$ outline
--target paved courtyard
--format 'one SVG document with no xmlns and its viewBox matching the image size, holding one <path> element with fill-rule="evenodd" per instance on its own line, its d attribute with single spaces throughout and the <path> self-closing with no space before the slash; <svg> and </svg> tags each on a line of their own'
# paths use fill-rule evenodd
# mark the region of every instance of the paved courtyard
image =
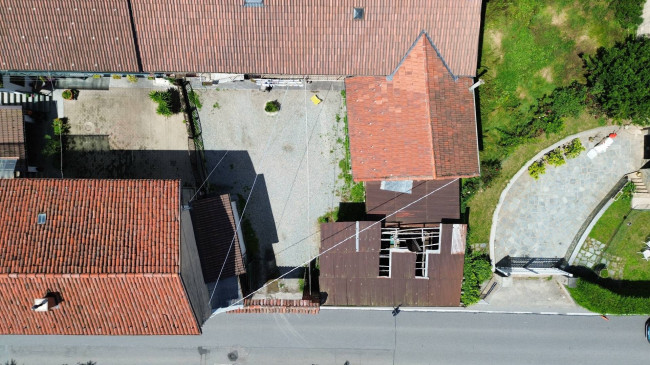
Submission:
<svg viewBox="0 0 650 365">
<path fill-rule="evenodd" d="M 605 127 L 580 134 L 581 140 L 587 151 L 615 129 L 618 134 L 611 147 L 591 161 L 585 151 L 577 158 L 568 160 L 565 165 L 557 167 L 547 166 L 547 173 L 535 180 L 525 171 L 513 183 L 504 200 L 499 212 L 495 232 L 494 246 L 495 262 L 499 262 L 504 256 L 519 257 L 536 257 L 557 258 L 564 257 L 573 239 L 586 219 L 608 192 L 624 174 L 637 170 L 643 163 L 643 136 L 637 128 L 621 129 L 617 127 Z"/>
<path fill-rule="evenodd" d="M 245 215 L 250 220 L 259 242 L 259 258 L 267 262 L 275 261 L 281 273 L 293 266 L 300 265 L 319 252 L 318 217 L 338 205 L 340 198 L 336 193 L 340 186 L 338 162 L 343 158 L 343 124 L 344 104 L 340 92 L 343 82 L 331 83 L 319 83 L 319 90 L 288 89 L 277 87 L 270 92 L 236 89 L 198 90 L 203 106 L 200 112 L 208 173 L 223 159 L 210 178 L 217 192 L 245 198 L 253 191 Z M 268 100 L 279 100 L 282 109 L 275 115 L 269 115 L 263 109 Z M 315 93 L 322 99 L 322 103 L 315 105 L 309 100 Z M 338 113 L 341 117 L 340 122 L 335 118 Z"/>
<path fill-rule="evenodd" d="M 185 185 L 193 184 L 194 180 L 188 150 L 188 136 L 182 114 L 165 117 L 155 114 L 156 105 L 147 95 L 154 89 L 131 87 L 106 90 L 81 90 L 77 100 L 63 101 L 63 116 L 67 117 L 70 128 L 69 147 L 63 162 L 64 177 L 114 178 L 166 178 L 181 179 Z"/>
</svg>

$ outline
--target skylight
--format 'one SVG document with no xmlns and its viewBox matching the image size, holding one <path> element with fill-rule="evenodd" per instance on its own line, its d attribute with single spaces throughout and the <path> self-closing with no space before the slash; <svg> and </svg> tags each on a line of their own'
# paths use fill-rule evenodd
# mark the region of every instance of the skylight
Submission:
<svg viewBox="0 0 650 365">
<path fill-rule="evenodd" d="M 353 18 L 356 20 L 362 20 L 364 17 L 364 8 L 353 8 Z"/>
<path fill-rule="evenodd" d="M 39 213 L 37 223 L 40 225 L 45 224 L 46 220 L 46 214 L 44 213 Z"/>
</svg>

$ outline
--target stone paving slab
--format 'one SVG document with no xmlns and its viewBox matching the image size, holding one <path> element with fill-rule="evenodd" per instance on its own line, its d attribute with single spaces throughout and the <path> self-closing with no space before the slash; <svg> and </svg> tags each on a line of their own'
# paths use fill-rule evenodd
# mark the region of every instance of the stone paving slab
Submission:
<svg viewBox="0 0 650 365">
<path fill-rule="evenodd" d="M 257 174 L 259 175 L 245 216 L 250 220 L 259 240 L 260 255 L 269 261 L 274 258 L 281 271 L 301 264 L 318 253 L 320 241 L 318 217 L 337 206 L 341 199 L 337 193 L 341 185 L 338 163 L 344 157 L 343 140 L 345 136 L 343 129 L 344 103 L 340 91 L 343 83 L 331 83 L 319 90 L 310 90 L 276 87 L 269 93 L 257 90 L 222 89 L 218 90 L 196 90 L 202 99 L 203 107 L 200 112 L 207 163 L 208 173 L 225 157 L 209 179 L 219 192 L 247 197 Z M 279 100 L 282 109 L 276 115 L 268 115 L 263 109 L 267 100 Z M 323 101 L 315 106 L 309 98 L 316 93 Z M 336 114 L 341 117 L 337 123 Z"/>
<path fill-rule="evenodd" d="M 606 127 L 580 134 L 581 141 L 588 150 L 593 147 L 611 132 L 616 131 L 618 135 L 610 149 L 591 160 L 584 151 L 579 157 L 567 161 L 565 165 L 557 167 L 547 165 L 547 172 L 536 181 L 525 171 L 513 182 L 498 210 L 494 236 L 494 258 L 496 263 L 505 256 L 559 258 L 564 257 L 580 227 L 611 188 L 623 175 L 641 167 L 643 163 L 643 136 L 641 131 L 633 126 L 628 129 L 615 127 Z"/>
</svg>

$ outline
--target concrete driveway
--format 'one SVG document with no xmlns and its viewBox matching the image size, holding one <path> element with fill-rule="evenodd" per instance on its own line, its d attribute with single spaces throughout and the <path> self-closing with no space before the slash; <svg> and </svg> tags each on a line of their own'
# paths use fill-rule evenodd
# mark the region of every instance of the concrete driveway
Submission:
<svg viewBox="0 0 650 365">
<path fill-rule="evenodd" d="M 547 166 L 546 173 L 536 180 L 529 176 L 526 165 L 520 174 L 515 175 L 502 197 L 502 202 L 495 212 L 496 223 L 493 222 L 493 234 L 494 259 L 497 264 L 504 256 L 519 257 L 531 257 L 560 258 L 565 256 L 570 245 L 582 225 L 590 214 L 624 174 L 637 170 L 643 165 L 643 134 L 636 126 L 626 129 L 613 126 L 600 128 L 578 134 L 587 151 L 612 132 L 616 131 L 618 135 L 611 146 L 603 153 L 590 160 L 585 151 L 578 157 L 567 161 L 565 165 L 557 167 Z"/>
<path fill-rule="evenodd" d="M 343 157 L 343 122 L 344 104 L 340 92 L 343 82 L 319 83 L 320 90 L 289 89 L 276 87 L 270 92 L 236 89 L 198 90 L 203 106 L 200 112 L 208 173 L 221 161 L 209 180 L 218 192 L 246 198 L 252 189 L 252 194 L 245 215 L 251 222 L 259 242 L 260 258 L 268 262 L 275 261 L 281 273 L 303 263 L 318 252 L 319 240 L 317 218 L 337 206 L 340 199 L 336 192 L 340 185 L 338 163 Z M 268 100 L 279 100 L 282 109 L 275 115 L 269 115 L 263 109 Z M 309 100 L 316 93 L 323 102 L 316 105 Z M 341 121 L 337 122 L 336 114 L 341 114 Z"/>
</svg>

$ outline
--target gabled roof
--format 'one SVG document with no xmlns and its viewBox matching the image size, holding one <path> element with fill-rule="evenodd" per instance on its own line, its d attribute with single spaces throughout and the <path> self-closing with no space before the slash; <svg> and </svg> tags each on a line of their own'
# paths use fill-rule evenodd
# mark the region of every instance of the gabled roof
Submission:
<svg viewBox="0 0 650 365">
<path fill-rule="evenodd" d="M 0 158 L 17 158 L 18 162 L 16 166 L 17 170 L 24 171 L 26 156 L 24 126 L 22 106 L 0 106 Z"/>
<path fill-rule="evenodd" d="M 390 277 L 379 277 L 381 241 L 381 224 L 377 222 L 365 222 L 338 222 L 321 224 L 320 271 L 319 284 L 326 305 L 359 306 L 446 306 L 459 306 L 463 273 L 466 226 L 461 224 L 440 224 L 440 253 L 428 253 L 427 278 L 415 277 L 416 253 L 408 250 L 390 253 Z"/>
<path fill-rule="evenodd" d="M 210 2 L 143 0 L 132 0 L 134 19 L 143 66 L 146 71 L 217 72 L 305 75 L 386 75 L 393 71 L 415 37 L 423 30 L 429 32 L 452 69 L 457 75 L 475 75 L 482 0 L 415 0 L 407 1 L 373 0 L 263 0 L 263 7 L 243 7 L 244 0 L 225 0 Z M 362 21 L 353 19 L 354 7 L 365 9 Z"/>
<path fill-rule="evenodd" d="M 180 182 L 168 180 L 120 180 L 15 179 L 0 181 L 0 297 L 0 334 L 67 334 L 104 335 L 199 334 L 200 330 L 180 275 Z M 51 292 L 63 301 L 45 313 L 32 310 L 33 303 Z M 45 214 L 39 222 L 39 214 Z"/>
<path fill-rule="evenodd" d="M 15 179 L 0 181 L 0 273 L 42 274 L 86 274 L 179 273 L 179 234 L 180 182 L 170 180 L 109 180 L 69 179 Z M 45 224 L 37 224 L 39 214 L 45 214 Z"/>
<path fill-rule="evenodd" d="M 472 78 L 455 76 L 426 33 L 421 33 L 404 59 L 390 77 L 353 77 L 346 79 L 346 87 L 351 157 L 353 177 L 357 181 L 400 180 L 419 180 L 477 176 L 479 172 L 477 130 L 473 92 L 468 89 L 473 83 Z"/>
<path fill-rule="evenodd" d="M 436 223 L 445 220 L 456 220 L 460 218 L 460 180 L 426 180 L 422 181 L 414 181 L 411 191 L 407 193 L 396 192 L 381 189 L 381 183 L 377 181 L 366 182 L 366 210 L 368 215 L 391 215 L 386 218 L 386 222 L 395 222 L 411 224 L 418 223 Z"/>
<path fill-rule="evenodd" d="M 91 72 L 112 71 L 135 72 L 139 71 L 133 34 L 127 0 L 88 0 L 80 1 L 58 0 L 5 0 L 0 5 L 0 19 L 2 19 L 2 32 L 0 32 L 0 70 L 86 71 Z"/>
<path fill-rule="evenodd" d="M 202 266 L 204 281 L 208 283 L 216 281 L 221 272 L 221 279 L 246 273 L 241 252 L 239 238 L 236 232 L 236 226 L 229 196 L 225 194 L 220 196 L 197 200 L 192 203 L 191 213 L 197 247 Z M 223 265 L 223 273 L 221 271 Z"/>
<path fill-rule="evenodd" d="M 189 303 L 180 276 L 169 274 L 94 274 L 50 275 L 30 274 L 28 275 L 0 275 L 0 315 L 3 319 L 0 323 L 0 334 L 39 335 L 179 335 L 200 334 L 200 330 Z M 56 307 L 47 312 L 36 312 L 31 309 L 35 299 L 42 298 L 50 290 L 60 295 L 62 302 Z"/>
</svg>

